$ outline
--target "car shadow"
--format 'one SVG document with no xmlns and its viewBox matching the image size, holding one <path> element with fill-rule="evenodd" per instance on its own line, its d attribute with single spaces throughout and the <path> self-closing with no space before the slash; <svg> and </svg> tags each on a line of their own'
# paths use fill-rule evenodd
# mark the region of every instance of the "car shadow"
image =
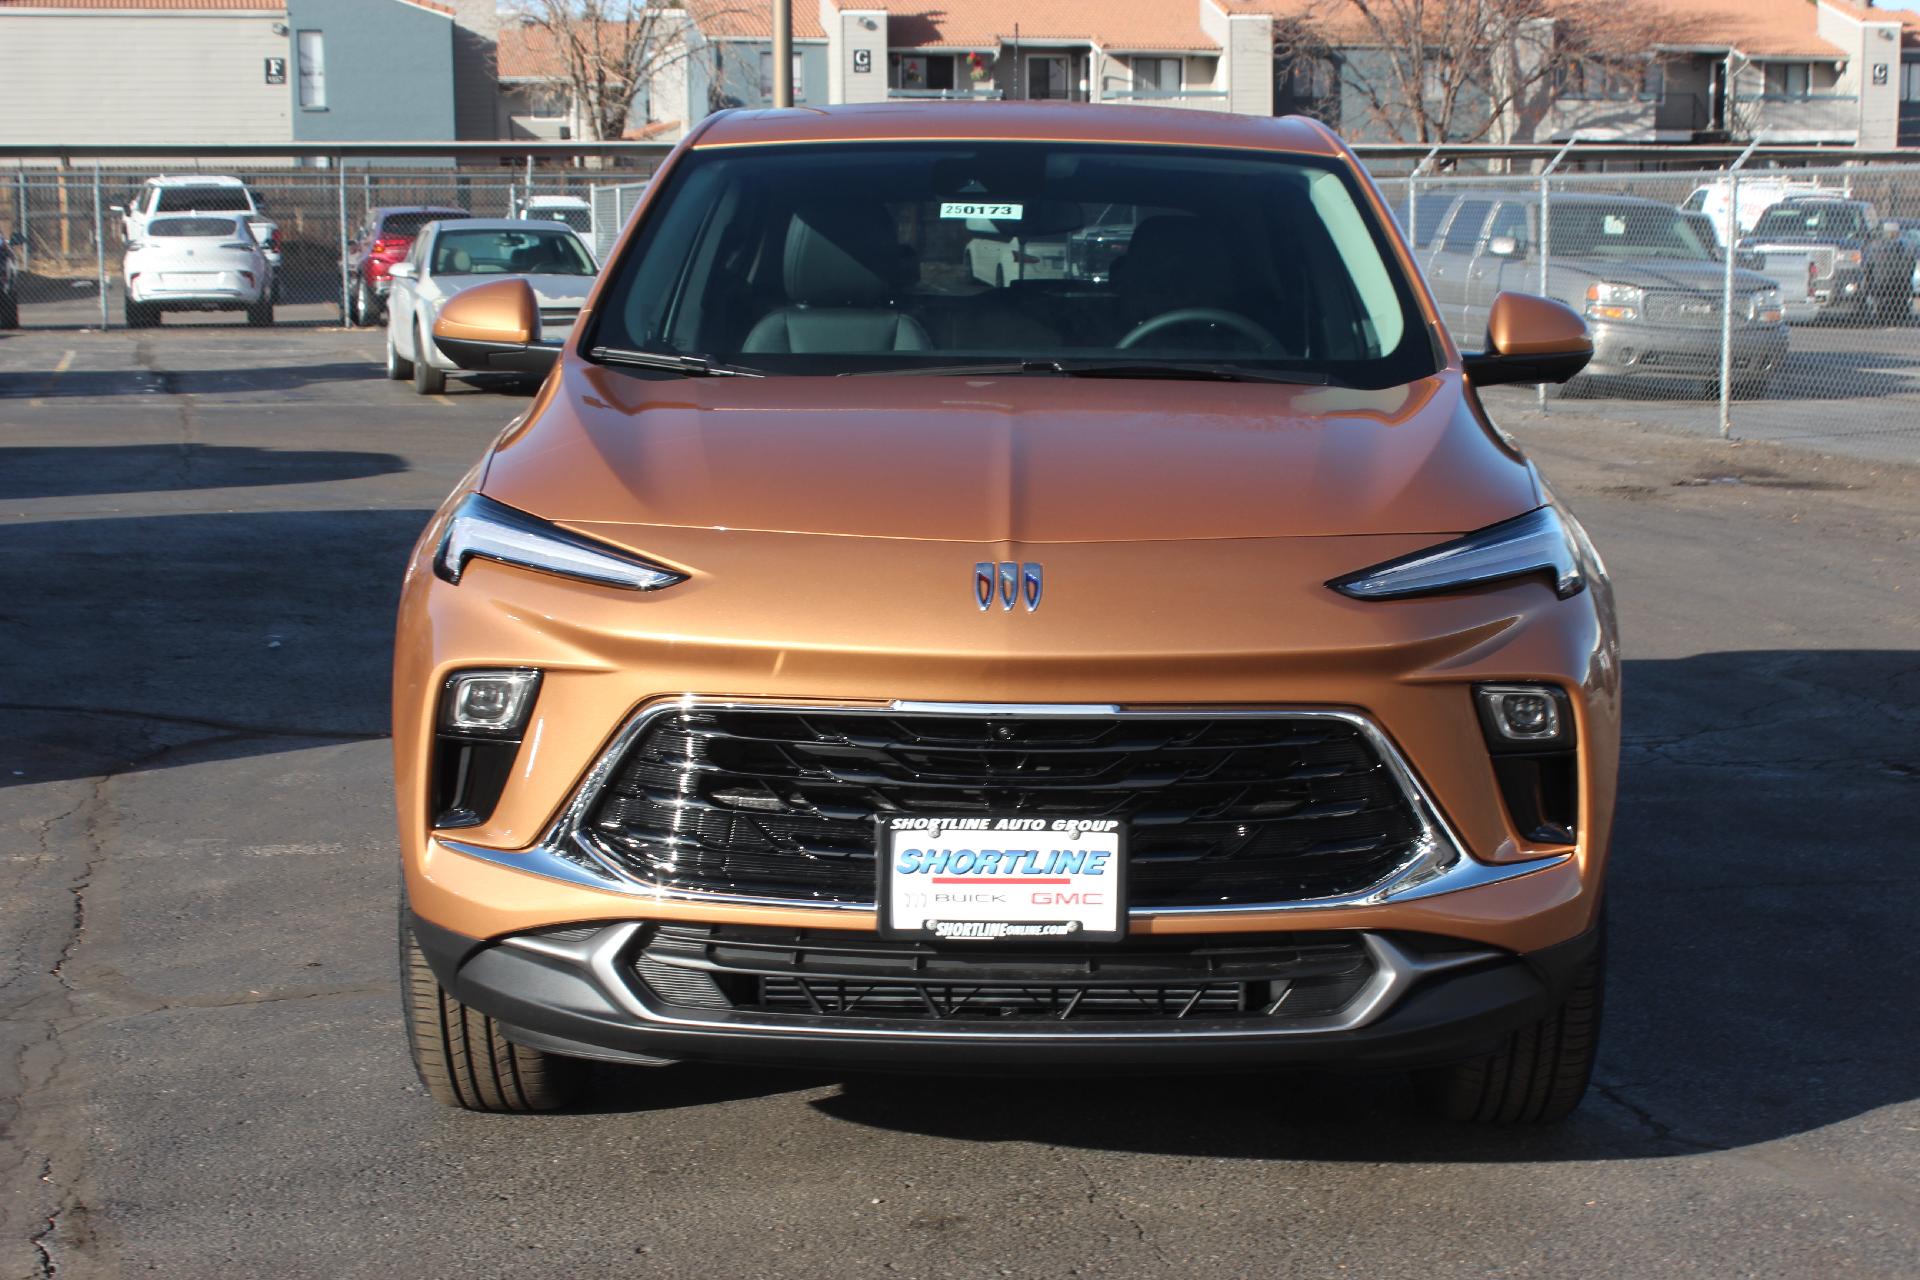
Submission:
<svg viewBox="0 0 1920 1280">
<path fill-rule="evenodd" d="M 409 549 L 432 513 L 422 508 L 395 509 L 201 513 L 76 520 L 17 521 L 0 524 L 0 780 L 0 787 L 166 767 L 179 759 L 201 761 L 301 749 L 322 742 L 387 736 L 393 619 Z M 344 465 L 379 475 L 384 454 Z M 309 461 L 339 479 L 340 459 Z"/>
<path fill-rule="evenodd" d="M 302 364 L 254 366 L 241 370 L 170 370 L 158 372 L 138 366 L 110 369 L 78 369 L 57 373 L 50 369 L 12 369 L 0 374 L 0 401 L 11 399 L 59 400 L 121 396 L 152 396 L 164 393 L 200 394 L 291 391 L 325 383 L 365 383 L 378 366 L 366 360 L 342 360 Z"/>
<path fill-rule="evenodd" d="M 1625 664 L 1629 722 L 1609 890 L 1608 1023 L 1594 1091 L 1570 1120 L 1548 1129 L 1490 1130 L 1427 1120 L 1414 1108 L 1405 1079 L 1389 1074 L 1326 1071 L 1214 1076 L 1105 1077 L 1089 1073 L 1033 1078 L 849 1075 L 813 1106 L 848 1123 L 970 1142 L 1024 1141 L 1079 1148 L 1216 1158 L 1445 1162 L 1637 1159 L 1742 1147 L 1811 1132 L 1920 1096 L 1920 1022 L 1912 1018 L 1913 840 L 1906 817 L 1920 802 L 1920 651 L 1728 652 Z M 665 1105 L 688 1074 L 639 1077 L 637 1069 L 602 1072 L 597 1109 Z M 729 1076 L 728 1093 L 783 1092 L 822 1083 L 818 1073 L 738 1072 Z"/>
<path fill-rule="evenodd" d="M 185 443 L 105 446 L 0 446 L 0 499 L 24 499 L 329 482 L 400 473 L 409 469 L 405 458 L 395 454 L 355 451 L 281 449 Z"/>
</svg>

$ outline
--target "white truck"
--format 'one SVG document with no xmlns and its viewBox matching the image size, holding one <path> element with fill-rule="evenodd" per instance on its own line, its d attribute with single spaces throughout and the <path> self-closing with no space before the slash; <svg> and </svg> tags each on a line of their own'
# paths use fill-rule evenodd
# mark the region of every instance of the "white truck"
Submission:
<svg viewBox="0 0 1920 1280">
<path fill-rule="evenodd" d="M 1680 206 L 1684 211 L 1705 213 L 1711 220 L 1719 248 L 1723 253 L 1730 244 L 1751 232 L 1767 209 L 1787 199 L 1813 197 L 1850 198 L 1850 191 L 1845 185 L 1835 186 L 1814 178 L 1793 178 L 1762 173 L 1741 176 L 1738 183 L 1737 230 L 1730 231 L 1734 183 L 1724 178 L 1696 188 Z"/>
</svg>

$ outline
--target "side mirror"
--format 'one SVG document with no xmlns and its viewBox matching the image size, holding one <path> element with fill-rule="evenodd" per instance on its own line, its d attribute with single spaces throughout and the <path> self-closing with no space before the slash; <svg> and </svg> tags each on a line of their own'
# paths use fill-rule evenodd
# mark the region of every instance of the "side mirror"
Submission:
<svg viewBox="0 0 1920 1280">
<path fill-rule="evenodd" d="M 109 210 L 113 213 L 124 217 L 127 213 L 127 206 L 120 204 L 114 204 L 109 206 Z"/>
<path fill-rule="evenodd" d="M 1900 237 L 1902 229 L 1900 222 L 1888 220 L 1881 223 L 1881 230 L 1887 239 L 1896 239 Z"/>
<path fill-rule="evenodd" d="M 545 374 L 557 358 L 560 345 L 541 343 L 537 298 L 525 279 L 513 278 L 474 286 L 456 293 L 441 306 L 432 329 L 435 345 L 460 368 L 478 371 L 501 371 Z"/>
<path fill-rule="evenodd" d="M 1593 343 L 1582 318 L 1568 306 L 1539 296 L 1503 292 L 1494 297 L 1489 318 L 1486 351 L 1464 355 L 1465 372 L 1473 385 L 1564 383 L 1580 372 L 1593 356 Z"/>
<path fill-rule="evenodd" d="M 1511 258 L 1520 256 L 1520 247 L 1516 237 L 1505 235 L 1493 236 L 1488 242 L 1487 247 L 1488 253 L 1494 256 L 1504 258 Z"/>
<path fill-rule="evenodd" d="M 413 280 L 418 278 L 417 264 L 409 262 L 402 262 L 391 265 L 388 270 L 388 274 L 392 278 Z"/>
</svg>

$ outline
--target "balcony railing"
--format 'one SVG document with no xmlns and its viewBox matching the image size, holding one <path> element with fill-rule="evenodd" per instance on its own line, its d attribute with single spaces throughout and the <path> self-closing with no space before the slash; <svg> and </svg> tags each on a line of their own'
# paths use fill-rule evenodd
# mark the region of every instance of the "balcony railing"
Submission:
<svg viewBox="0 0 1920 1280">
<path fill-rule="evenodd" d="M 1114 88 L 1101 90 L 1095 100 L 1100 102 L 1129 103 L 1141 105 L 1179 107 L 1184 106 L 1227 109 L 1228 92 L 1224 90 L 1204 89 L 1163 90 L 1149 89 Z"/>
<path fill-rule="evenodd" d="M 1736 128 L 1741 135 L 1751 137 L 1762 132 L 1773 142 L 1811 141 L 1852 141 L 1857 139 L 1860 125 L 1860 103 L 1857 95 L 1845 94 L 1786 95 L 1743 93 L 1736 97 Z"/>
<path fill-rule="evenodd" d="M 944 89 L 926 89 L 888 88 L 888 99 L 905 100 L 999 100 L 1004 96 L 1003 91 L 990 85 L 977 85 L 966 88 Z"/>
</svg>

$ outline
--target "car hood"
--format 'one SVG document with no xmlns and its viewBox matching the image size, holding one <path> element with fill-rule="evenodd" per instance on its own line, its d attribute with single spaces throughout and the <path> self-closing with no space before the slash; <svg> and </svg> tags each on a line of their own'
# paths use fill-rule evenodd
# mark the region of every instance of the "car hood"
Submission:
<svg viewBox="0 0 1920 1280">
<path fill-rule="evenodd" d="M 473 286 L 513 278 L 524 279 L 533 290 L 540 306 L 568 306 L 577 308 L 583 305 L 595 282 L 594 277 L 586 276 L 530 274 L 517 277 L 501 274 L 477 274 L 473 275 L 440 275 L 433 278 L 443 299 Z"/>
<path fill-rule="evenodd" d="M 1722 293 L 1725 281 L 1725 265 L 1719 261 L 1696 261 L 1645 259 L 1580 258 L 1569 260 L 1570 265 L 1597 279 L 1646 289 Z M 1736 290 L 1750 291 L 1772 286 L 1772 279 L 1751 270 L 1735 267 L 1734 282 Z"/>
<path fill-rule="evenodd" d="M 906 377 L 650 378 L 592 365 L 570 354 L 521 423 L 507 431 L 489 462 L 482 488 L 492 498 L 575 527 L 639 525 L 978 542 L 1059 542 L 1465 532 L 1523 512 L 1542 501 L 1531 468 L 1477 420 L 1457 372 L 1377 391 L 1257 384 L 1022 377 Z"/>
</svg>

